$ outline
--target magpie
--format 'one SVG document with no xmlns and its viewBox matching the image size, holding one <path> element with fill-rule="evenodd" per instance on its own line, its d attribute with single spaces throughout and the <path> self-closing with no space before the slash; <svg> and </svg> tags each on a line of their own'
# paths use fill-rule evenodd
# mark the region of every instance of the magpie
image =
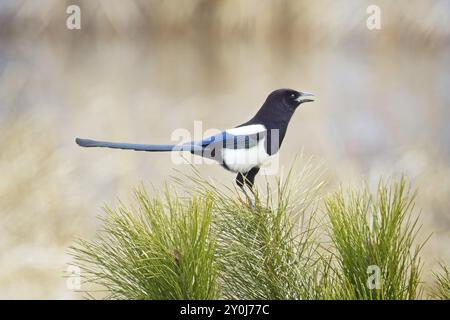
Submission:
<svg viewBox="0 0 450 320">
<path fill-rule="evenodd" d="M 245 186 L 252 189 L 256 175 L 269 158 L 278 152 L 286 133 L 291 118 L 296 110 L 302 103 L 314 101 L 314 94 L 288 89 L 279 89 L 271 92 L 255 116 L 248 121 L 234 128 L 226 130 L 220 133 L 198 141 L 193 141 L 176 145 L 172 144 L 139 144 L 110 142 L 76 138 L 76 143 L 83 147 L 101 147 L 152 152 L 187 151 L 206 158 L 215 160 L 226 169 L 237 174 L 236 182 L 246 195 Z"/>
</svg>

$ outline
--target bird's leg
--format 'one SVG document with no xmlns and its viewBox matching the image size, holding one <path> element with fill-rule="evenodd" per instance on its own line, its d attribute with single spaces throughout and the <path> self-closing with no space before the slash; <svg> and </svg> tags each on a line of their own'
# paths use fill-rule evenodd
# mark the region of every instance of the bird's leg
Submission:
<svg viewBox="0 0 450 320">
<path fill-rule="evenodd" d="M 259 171 L 259 167 L 254 167 L 249 171 L 243 174 L 239 172 L 236 178 L 236 182 L 243 192 L 247 199 L 251 208 L 255 208 L 255 202 L 252 198 L 247 192 L 245 188 L 247 186 L 252 193 L 253 193 L 253 189 L 254 181 L 256 175 Z"/>
<path fill-rule="evenodd" d="M 241 187 L 242 192 L 243 192 L 247 199 L 249 207 L 253 209 L 254 207 L 255 209 L 255 205 L 253 200 L 250 196 L 246 190 L 245 186 L 243 187 Z"/>
<path fill-rule="evenodd" d="M 255 203 L 250 195 L 247 193 L 245 185 L 241 187 L 241 189 L 246 197 L 248 201 L 249 205 L 250 208 L 254 209 L 255 207 Z"/>
<path fill-rule="evenodd" d="M 248 203 L 249 201 L 249 206 L 253 208 L 254 206 L 252 199 L 251 199 L 246 190 L 246 179 L 245 174 L 239 173 L 238 174 L 236 177 L 236 182 L 239 187 L 244 194 L 247 199 Z"/>
</svg>

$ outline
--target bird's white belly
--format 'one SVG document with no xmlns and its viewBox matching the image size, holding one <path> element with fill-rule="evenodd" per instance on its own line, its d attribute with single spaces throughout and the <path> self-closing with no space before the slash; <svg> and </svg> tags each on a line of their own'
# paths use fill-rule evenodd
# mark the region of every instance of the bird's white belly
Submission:
<svg viewBox="0 0 450 320">
<path fill-rule="evenodd" d="M 250 171 L 254 167 L 261 167 L 269 157 L 265 149 L 265 139 L 261 139 L 256 146 L 248 149 L 243 148 L 241 149 L 223 149 L 222 156 L 224 163 L 228 169 L 234 172 L 239 172 L 244 173 Z"/>
</svg>

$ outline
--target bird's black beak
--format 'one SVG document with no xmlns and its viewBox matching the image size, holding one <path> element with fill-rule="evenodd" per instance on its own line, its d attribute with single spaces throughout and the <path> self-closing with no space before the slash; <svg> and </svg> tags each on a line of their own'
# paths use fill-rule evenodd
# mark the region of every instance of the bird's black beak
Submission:
<svg viewBox="0 0 450 320">
<path fill-rule="evenodd" d="M 300 92 L 300 96 L 296 99 L 299 103 L 310 102 L 311 102 L 315 101 L 315 97 L 312 93 L 304 92 Z"/>
</svg>

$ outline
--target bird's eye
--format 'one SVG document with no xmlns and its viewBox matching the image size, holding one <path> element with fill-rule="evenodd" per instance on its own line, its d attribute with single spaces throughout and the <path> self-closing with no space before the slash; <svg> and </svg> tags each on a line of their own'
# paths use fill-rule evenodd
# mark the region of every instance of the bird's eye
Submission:
<svg viewBox="0 0 450 320">
<path fill-rule="evenodd" d="M 293 92 L 290 96 L 291 98 L 295 98 L 296 96 Z"/>
</svg>

